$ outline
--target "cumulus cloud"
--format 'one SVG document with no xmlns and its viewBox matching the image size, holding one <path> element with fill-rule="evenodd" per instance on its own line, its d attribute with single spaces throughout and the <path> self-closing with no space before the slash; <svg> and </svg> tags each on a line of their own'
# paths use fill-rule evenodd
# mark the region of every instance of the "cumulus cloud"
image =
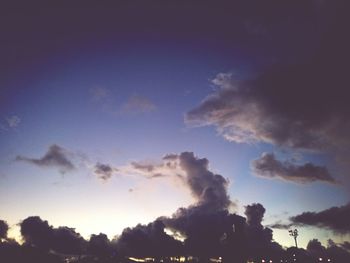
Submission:
<svg viewBox="0 0 350 263">
<path fill-rule="evenodd" d="M 118 171 L 119 170 L 113 167 L 108 164 L 99 163 L 99 162 L 95 164 L 94 169 L 94 173 L 98 178 L 103 180 L 106 181 L 110 179 L 113 175 L 114 173 Z"/>
<path fill-rule="evenodd" d="M 122 106 L 122 110 L 123 112 L 136 113 L 141 113 L 154 111 L 156 109 L 156 105 L 149 99 L 145 97 L 138 95 L 132 95 Z"/>
<path fill-rule="evenodd" d="M 245 219 L 239 215 L 231 214 L 228 210 L 232 204 L 227 191 L 228 185 L 228 180 L 221 175 L 215 173 L 210 170 L 208 159 L 198 157 L 192 152 L 183 152 L 179 154 L 169 154 L 165 155 L 160 163 L 146 163 L 134 162 L 128 168 L 148 178 L 152 178 L 156 174 L 160 174 L 165 177 L 171 177 L 179 179 L 182 183 L 190 192 L 194 198 L 194 203 L 188 207 L 184 208 L 180 208 L 170 217 L 160 217 L 154 222 L 147 225 L 139 225 L 135 227 L 124 230 L 117 242 L 119 249 L 126 254 L 141 255 L 158 254 L 161 253 L 171 255 L 180 251 L 187 254 L 207 257 L 208 256 L 229 255 L 235 259 L 244 255 L 241 253 L 235 253 L 229 252 L 230 246 L 235 245 L 242 248 L 243 244 L 241 241 L 244 234 L 245 223 Z M 155 244 L 163 249 L 154 249 Z M 185 242 L 182 244 L 176 239 L 180 239 Z"/>
<path fill-rule="evenodd" d="M 170 167 L 180 167 L 184 173 L 182 178 L 185 184 L 190 190 L 195 200 L 194 204 L 184 208 L 180 208 L 170 217 L 161 217 L 159 218 L 172 233 L 176 236 L 181 236 L 184 240 L 184 246 L 186 251 L 193 255 L 204 257 L 223 255 L 228 259 L 235 261 L 243 259 L 248 255 L 266 253 L 279 253 L 283 250 L 280 246 L 272 241 L 272 230 L 263 227 L 261 223 L 265 210 L 261 204 L 254 204 L 246 207 L 247 222 L 244 217 L 230 213 L 229 209 L 234 205 L 230 199 L 228 192 L 228 180 L 221 175 L 216 174 L 209 169 L 209 159 L 196 157 L 193 152 L 184 152 L 179 154 L 169 154 L 162 158 L 166 162 L 171 162 Z M 237 251 L 233 252 L 231 247 L 236 247 Z"/>
<path fill-rule="evenodd" d="M 204 158 L 199 158 L 195 156 L 193 152 L 183 152 L 177 156 L 179 163 L 180 167 L 184 170 L 186 174 L 185 181 L 187 185 L 190 189 L 192 194 L 197 200 L 199 205 L 208 206 L 212 209 L 223 209 L 228 208 L 231 202 L 227 193 L 228 181 L 222 175 L 216 174 L 209 170 L 209 163 L 208 159 Z M 165 157 L 169 159 L 169 156 Z"/>
<path fill-rule="evenodd" d="M 163 157 L 161 162 L 156 163 L 148 162 L 139 162 L 133 161 L 130 165 L 118 167 L 118 172 L 122 174 L 124 173 L 141 175 L 149 179 L 163 177 L 168 177 L 178 179 L 184 186 L 188 188 L 198 204 L 209 206 L 210 209 L 217 208 L 219 209 L 226 208 L 231 204 L 227 191 L 229 181 L 221 175 L 213 173 L 209 168 L 209 159 L 196 157 L 193 152 L 183 152 L 179 154 L 168 154 Z"/>
<path fill-rule="evenodd" d="M 187 113 L 185 119 L 187 123 L 195 125 L 212 125 L 217 127 L 218 132 L 224 136 L 227 140 L 242 143 L 265 142 L 280 146 L 290 147 L 295 149 L 324 150 L 331 148 L 349 146 L 350 140 L 348 135 L 350 130 L 349 119 L 350 107 L 346 100 L 348 79 L 343 71 L 335 70 L 331 64 L 326 66 L 327 61 L 312 61 L 301 65 L 279 66 L 268 71 L 253 80 L 235 81 L 232 74 L 220 73 L 212 82 L 219 87 L 214 93 L 205 98 L 200 105 Z"/>
<path fill-rule="evenodd" d="M 313 47 L 312 56 L 299 56 L 293 63 L 281 61 L 269 67 L 265 67 L 258 72 L 250 75 L 246 73 L 244 79 L 229 72 L 220 73 L 211 81 L 217 88 L 196 107 L 185 114 L 185 120 L 188 124 L 203 126 L 208 125 L 216 127 L 217 131 L 230 141 L 241 143 L 263 142 L 294 149 L 318 151 L 330 151 L 342 149 L 349 152 L 350 140 L 349 134 L 350 130 L 350 106 L 347 100 L 349 95 L 348 88 L 350 82 L 348 76 L 347 67 L 349 56 L 349 40 L 344 34 L 347 20 L 338 16 L 339 12 L 332 12 L 340 7 L 330 5 L 331 12 L 327 15 L 327 23 L 332 20 L 317 47 Z"/>
<path fill-rule="evenodd" d="M 16 157 L 16 161 L 22 161 L 30 163 L 36 165 L 40 167 L 54 167 L 59 168 L 62 173 L 76 169 L 75 168 L 75 167 L 71 160 L 69 158 L 69 154 L 67 150 L 55 144 L 54 144 L 50 146 L 48 150 L 43 157 L 39 158 L 31 158 L 19 155 Z"/>
<path fill-rule="evenodd" d="M 347 205 L 336 207 L 332 207 L 328 209 L 318 212 L 305 212 L 296 216 L 290 218 L 293 223 L 306 226 L 314 226 L 331 230 L 338 234 L 350 234 L 350 203 L 346 204 Z"/>
<path fill-rule="evenodd" d="M 260 177 L 267 178 L 273 178 L 280 179 L 291 182 L 304 184 L 316 181 L 320 181 L 334 184 L 336 181 L 331 175 L 328 170 L 325 166 L 321 166 L 315 165 L 309 162 L 301 165 L 296 164 L 289 161 L 281 161 L 276 159 L 274 153 L 263 153 L 260 158 L 256 159 L 251 162 L 251 167 L 255 175 Z"/>
</svg>

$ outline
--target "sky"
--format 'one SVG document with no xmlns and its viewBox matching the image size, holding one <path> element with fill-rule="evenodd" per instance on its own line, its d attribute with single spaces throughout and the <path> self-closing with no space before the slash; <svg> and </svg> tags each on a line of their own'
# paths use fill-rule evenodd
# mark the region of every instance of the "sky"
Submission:
<svg viewBox="0 0 350 263">
<path fill-rule="evenodd" d="M 305 248 L 310 239 L 316 238 L 326 245 L 328 238 L 340 243 L 350 240 L 348 221 L 350 217 L 349 190 L 350 111 L 347 69 L 349 57 L 346 14 L 339 4 L 326 1 L 313 1 L 273 3 L 262 1 L 251 4 L 241 1 L 219 3 L 190 1 L 181 2 L 151 1 L 136 2 L 131 1 L 103 5 L 83 4 L 4 7 L 1 12 L 0 88 L 0 218 L 9 222 L 11 235 L 20 239 L 18 223 L 30 216 L 39 216 L 56 227 L 64 225 L 74 228 L 85 237 L 103 232 L 110 238 L 120 235 L 124 228 L 152 222 L 160 216 L 171 217 L 178 208 L 207 204 L 207 188 L 214 192 L 213 196 L 221 201 L 220 208 L 244 216 L 249 205 L 260 202 L 266 210 L 262 224 L 273 229 L 273 239 L 283 246 L 291 246 L 295 243 L 288 233 L 288 228 L 299 228 L 299 245 Z M 201 180 L 200 187 L 191 181 L 193 177 Z"/>
</svg>

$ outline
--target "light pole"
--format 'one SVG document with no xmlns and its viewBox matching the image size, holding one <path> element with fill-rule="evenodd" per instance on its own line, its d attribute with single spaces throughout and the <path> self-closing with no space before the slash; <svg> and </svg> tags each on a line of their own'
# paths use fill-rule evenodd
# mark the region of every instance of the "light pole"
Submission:
<svg viewBox="0 0 350 263">
<path fill-rule="evenodd" d="M 289 230 L 289 235 L 293 237 L 294 239 L 296 248 L 298 248 L 297 244 L 298 230 L 296 229 L 292 230 Z"/>
</svg>

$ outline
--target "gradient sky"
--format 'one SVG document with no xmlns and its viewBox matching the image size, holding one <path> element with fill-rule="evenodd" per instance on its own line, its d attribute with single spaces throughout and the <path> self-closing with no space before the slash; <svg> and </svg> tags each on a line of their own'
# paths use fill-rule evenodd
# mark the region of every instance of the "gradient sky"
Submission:
<svg viewBox="0 0 350 263">
<path fill-rule="evenodd" d="M 323 1 L 306 1 L 302 4 L 266 6 L 262 3 L 252 7 L 247 4 L 201 4 L 188 1 L 181 3 L 121 3 L 117 6 L 74 6 L 8 7 L 1 11 L 0 150 L 0 218 L 6 220 L 13 227 L 12 234 L 16 236 L 16 224 L 28 216 L 37 215 L 56 226 L 63 225 L 73 227 L 85 237 L 94 233 L 105 232 L 110 237 L 120 234 L 124 227 L 150 222 L 161 215 L 170 215 L 181 206 L 187 206 L 195 202 L 189 190 L 180 183 L 168 177 L 151 179 L 129 170 L 131 162 L 158 164 L 166 154 L 190 151 L 199 157 L 208 159 L 211 170 L 230 180 L 228 192 L 237 206 L 231 210 L 243 215 L 245 206 L 258 201 L 267 209 L 263 224 L 288 223 L 289 217 L 308 211 L 319 211 L 349 203 L 349 187 L 347 169 L 337 162 L 349 148 L 342 151 L 291 146 L 265 137 L 251 142 L 228 140 L 221 131 L 219 121 L 196 115 L 197 126 L 188 120 L 193 109 L 198 109 L 210 95 L 216 96 L 223 90 L 251 81 L 270 69 L 282 65 L 305 65 L 304 61 L 329 51 L 334 46 L 329 39 L 342 40 L 343 28 L 338 26 L 337 13 Z M 336 184 L 321 180 L 303 183 L 278 177 L 256 176 L 252 170 L 252 161 L 261 157 L 264 152 L 273 152 L 276 159 L 288 161 L 297 166 L 309 162 L 318 167 L 324 167 L 331 176 L 342 183 Z M 300 243 L 304 248 L 310 239 L 317 238 L 324 243 L 330 238 L 340 242 L 349 240 L 349 234 L 338 235 L 327 229 L 312 227 L 300 227 Z M 58 165 L 35 163 L 32 159 L 41 159 L 53 144 L 59 146 L 75 168 L 66 170 Z M 95 163 L 107 164 L 120 170 L 104 181 L 95 174 Z M 294 245 L 286 230 L 274 229 L 274 239 L 285 246 Z M 341 98 L 330 90 L 327 96 L 336 104 Z M 350 138 L 346 135 L 339 138 L 347 145 Z M 340 120 L 350 118 L 339 115 Z M 316 104 L 310 107 L 325 107 Z M 294 107 L 300 107 L 297 100 Z"/>
</svg>

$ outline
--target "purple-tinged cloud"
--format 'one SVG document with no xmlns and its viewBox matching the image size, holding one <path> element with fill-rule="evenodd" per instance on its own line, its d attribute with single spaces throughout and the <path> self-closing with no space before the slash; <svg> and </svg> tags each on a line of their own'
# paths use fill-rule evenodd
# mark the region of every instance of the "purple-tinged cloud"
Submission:
<svg viewBox="0 0 350 263">
<path fill-rule="evenodd" d="M 75 167 L 71 160 L 69 158 L 69 154 L 67 150 L 58 145 L 54 144 L 50 146 L 48 150 L 43 157 L 39 158 L 31 158 L 19 155 L 17 156 L 15 160 L 18 161 L 23 161 L 41 167 L 54 167 L 59 168 L 61 172 L 65 172 L 70 171 L 75 169 Z"/>
<path fill-rule="evenodd" d="M 297 149 L 320 151 L 330 151 L 336 149 L 349 149 L 350 143 L 350 107 L 347 99 L 349 94 L 348 89 L 349 79 L 345 69 L 333 66 L 344 60 L 340 51 L 331 56 L 321 52 L 312 60 L 303 62 L 299 65 L 277 65 L 255 77 L 247 80 L 237 80 L 233 74 L 227 73 L 219 73 L 212 81 L 218 88 L 204 99 L 200 104 L 185 115 L 185 120 L 189 125 L 200 126 L 214 126 L 223 137 L 230 141 L 240 143 L 256 143 L 263 142 L 275 145 Z"/>
<path fill-rule="evenodd" d="M 118 171 L 117 169 L 113 167 L 108 164 L 99 163 L 99 162 L 95 164 L 94 169 L 94 174 L 100 179 L 104 181 L 106 181 L 110 179 L 116 171 Z"/>
<path fill-rule="evenodd" d="M 199 158 L 195 156 L 193 152 L 182 152 L 178 157 L 180 167 L 184 170 L 186 174 L 185 181 L 187 185 L 191 191 L 192 195 L 198 200 L 198 205 L 204 206 L 208 206 L 212 209 L 226 209 L 231 203 L 227 192 L 228 182 L 222 175 L 216 174 L 209 170 L 209 163 L 208 159 L 204 158 Z"/>
<path fill-rule="evenodd" d="M 336 183 L 335 179 L 331 175 L 328 170 L 325 166 L 321 166 L 315 165 L 309 162 L 301 165 L 296 164 L 289 161 L 281 161 L 275 158 L 275 155 L 272 153 L 263 153 L 260 158 L 256 159 L 251 162 L 251 167 L 254 174 L 259 177 L 270 179 L 280 179 L 286 181 L 303 184 L 318 181 L 334 184 Z"/>
</svg>

